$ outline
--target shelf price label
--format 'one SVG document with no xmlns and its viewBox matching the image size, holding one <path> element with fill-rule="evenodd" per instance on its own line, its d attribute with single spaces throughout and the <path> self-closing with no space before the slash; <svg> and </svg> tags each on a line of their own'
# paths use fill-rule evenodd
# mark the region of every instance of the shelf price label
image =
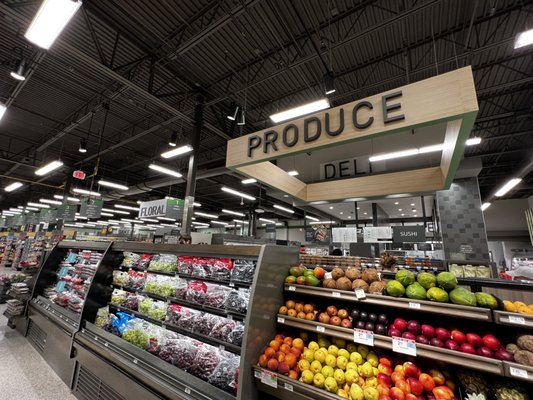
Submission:
<svg viewBox="0 0 533 400">
<path fill-rule="evenodd" d="M 296 291 L 296 287 L 291 285 L 291 286 L 288 287 L 288 290 L 291 291 Z"/>
<path fill-rule="evenodd" d="M 333 291 L 332 293 L 332 297 L 336 297 L 339 298 L 341 295 L 341 293 L 336 291 Z"/>
<path fill-rule="evenodd" d="M 359 329 L 354 329 L 354 342 L 357 343 L 363 344 L 369 346 L 374 346 L 374 333 L 371 331 Z"/>
<path fill-rule="evenodd" d="M 293 392 L 293 385 L 289 384 L 290 383 L 286 383 L 285 382 L 284 387 L 287 391 Z"/>
<path fill-rule="evenodd" d="M 528 371 L 520 368 L 510 367 L 510 372 L 511 376 L 514 376 L 519 378 L 528 379 Z"/>
<path fill-rule="evenodd" d="M 517 316 L 509 315 L 509 322 L 515 324 L 525 325 L 525 318 L 520 316 Z"/>
<path fill-rule="evenodd" d="M 412 309 L 419 309 L 421 308 L 421 304 L 419 303 L 413 302 L 409 302 L 409 308 Z"/>
<path fill-rule="evenodd" d="M 393 337 L 392 342 L 392 351 L 412 356 L 416 356 L 416 342 L 413 340 L 397 337 Z"/>
<path fill-rule="evenodd" d="M 277 322 L 281 324 L 284 324 L 285 323 L 285 319 L 282 317 L 277 317 Z"/>
<path fill-rule="evenodd" d="M 261 376 L 261 381 L 262 383 L 277 389 L 277 378 L 276 374 L 270 371 L 267 371 L 263 370 Z"/>
<path fill-rule="evenodd" d="M 324 333 L 325 331 L 325 327 L 321 326 L 316 326 L 316 331 L 319 332 Z"/>
<path fill-rule="evenodd" d="M 188 387 L 186 387 L 185 386 L 184 391 L 186 394 L 190 394 L 191 393 L 191 389 Z"/>
<path fill-rule="evenodd" d="M 360 300 L 366 299 L 366 294 L 363 289 L 355 289 L 355 294 L 357 299 Z"/>
</svg>

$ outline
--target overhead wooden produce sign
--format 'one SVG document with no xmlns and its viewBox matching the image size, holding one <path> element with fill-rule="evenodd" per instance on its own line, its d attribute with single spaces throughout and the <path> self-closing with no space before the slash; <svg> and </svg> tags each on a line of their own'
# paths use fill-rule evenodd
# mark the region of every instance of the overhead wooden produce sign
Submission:
<svg viewBox="0 0 533 400">
<path fill-rule="evenodd" d="M 464 151 L 465 142 L 469 135 L 478 111 L 478 106 L 471 67 L 467 67 L 457 70 L 350 103 L 294 120 L 235 139 L 228 142 L 226 166 L 304 201 L 338 200 L 355 197 L 378 197 L 391 194 L 428 192 L 449 188 Z M 446 122 L 446 129 L 440 166 L 405 171 L 384 173 L 342 180 L 342 185 L 337 180 L 306 184 L 269 161 L 280 158 L 368 139 Z"/>
</svg>

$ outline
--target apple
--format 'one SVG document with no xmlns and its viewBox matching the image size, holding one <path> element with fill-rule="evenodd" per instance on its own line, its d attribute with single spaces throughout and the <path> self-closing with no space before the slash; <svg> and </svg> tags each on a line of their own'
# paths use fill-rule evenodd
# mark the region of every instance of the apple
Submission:
<svg viewBox="0 0 533 400">
<path fill-rule="evenodd" d="M 387 387 L 388 388 L 389 388 L 394 385 L 393 384 L 391 377 L 383 373 L 378 373 L 377 378 L 377 380 L 379 384 Z"/>
<path fill-rule="evenodd" d="M 494 353 L 494 354 L 496 358 L 500 360 L 513 362 L 514 360 L 514 358 L 512 354 L 507 351 L 506 350 L 503 346 Z"/>
<path fill-rule="evenodd" d="M 352 328 L 352 321 L 350 319 L 346 318 L 344 319 L 342 319 L 341 324 L 342 327 L 348 328 Z"/>
<path fill-rule="evenodd" d="M 403 338 L 411 340 L 416 340 L 416 336 L 412 333 L 407 331 L 408 332 L 404 332 L 402 335 Z"/>
<path fill-rule="evenodd" d="M 426 336 L 422 335 L 420 335 L 416 337 L 416 341 L 419 343 L 424 344 L 429 344 L 430 340 Z"/>
<path fill-rule="evenodd" d="M 450 388 L 446 386 L 439 386 L 434 388 L 432 392 L 437 400 L 450 400 L 454 399 L 454 395 Z"/>
<path fill-rule="evenodd" d="M 427 324 L 423 324 L 421 327 L 421 332 L 426 338 L 430 339 L 436 336 L 435 330 L 432 326 Z"/>
<path fill-rule="evenodd" d="M 329 324 L 330 320 L 330 316 L 326 313 L 322 312 L 323 313 L 320 313 L 318 317 L 318 321 L 325 324 Z"/>
<path fill-rule="evenodd" d="M 379 364 L 381 364 L 387 366 L 392 367 L 393 363 L 393 361 L 390 356 L 383 355 L 379 357 Z"/>
<path fill-rule="evenodd" d="M 412 394 L 416 395 L 420 395 L 424 392 L 424 388 L 422 383 L 418 379 L 411 377 L 410 376 L 407 380 L 408 383 Z"/>
<path fill-rule="evenodd" d="M 419 369 L 414 363 L 410 362 L 405 362 L 403 365 L 406 377 L 411 378 L 416 378 L 420 375 L 420 371 Z"/>
<path fill-rule="evenodd" d="M 425 373 L 421 373 L 419 377 L 418 378 L 420 382 L 423 386 L 425 391 L 427 392 L 431 392 L 435 386 L 435 384 L 434 380 L 429 374 Z"/>
<path fill-rule="evenodd" d="M 337 313 L 337 314 L 341 319 L 345 319 L 349 317 L 349 314 L 347 310 L 345 309 L 339 309 Z"/>
<path fill-rule="evenodd" d="M 299 276 L 296 280 L 296 283 L 300 285 L 305 285 L 306 281 L 306 280 L 305 276 L 301 275 L 303 276 Z"/>
<path fill-rule="evenodd" d="M 396 318 L 393 324 L 394 328 L 395 328 L 401 332 L 403 332 L 407 330 L 407 323 L 404 319 L 398 318 Z"/>
<path fill-rule="evenodd" d="M 317 279 L 322 280 L 323 280 L 325 276 L 325 272 L 327 272 L 321 267 L 317 267 L 313 269 L 313 274 Z"/>
<path fill-rule="evenodd" d="M 380 394 L 378 398 L 378 400 L 394 400 L 387 394 L 388 395 L 383 394 Z M 387 392 L 388 394 L 388 389 Z"/>
<path fill-rule="evenodd" d="M 342 321 L 339 317 L 335 315 L 330 318 L 330 323 L 331 325 L 340 326 Z"/>
<path fill-rule="evenodd" d="M 396 381 L 404 379 L 405 376 L 403 371 L 401 372 L 396 371 L 391 374 L 391 379 L 394 384 Z"/>
<path fill-rule="evenodd" d="M 388 335 L 391 337 L 401 337 L 401 331 L 400 331 L 394 327 L 389 330 Z"/>
<path fill-rule="evenodd" d="M 411 320 L 407 323 L 407 330 L 413 334 L 415 336 L 420 334 L 421 330 L 420 324 L 417 321 Z"/>
<path fill-rule="evenodd" d="M 405 400 L 405 396 L 403 391 L 399 388 L 395 387 L 389 389 L 389 395 L 392 400 Z"/>
<path fill-rule="evenodd" d="M 385 375 L 390 377 L 391 376 L 393 371 L 392 370 L 391 366 L 379 363 L 377 369 L 378 367 L 378 372 Z"/>
<path fill-rule="evenodd" d="M 488 334 L 483 337 L 483 345 L 488 348 L 495 351 L 499 349 L 501 347 L 501 343 L 500 342 L 495 336 L 491 334 Z"/>
<path fill-rule="evenodd" d="M 467 333 L 466 338 L 467 343 L 468 343 L 475 347 L 476 348 L 482 347 L 483 346 L 483 342 L 482 338 L 478 335 L 473 333 Z"/>
<path fill-rule="evenodd" d="M 395 383 L 395 387 L 400 389 L 405 394 L 406 394 L 410 393 L 410 389 L 409 385 L 407 381 L 402 379 L 403 380 L 397 380 Z"/>
<path fill-rule="evenodd" d="M 436 338 L 432 338 L 429 343 L 431 346 L 440 347 L 440 348 L 444 347 L 444 343 L 439 339 L 435 337 Z"/>
<path fill-rule="evenodd" d="M 330 306 L 328 306 L 326 311 L 327 313 L 330 317 L 335 316 L 337 315 L 338 311 L 336 307 L 332 305 Z"/>
<path fill-rule="evenodd" d="M 460 350 L 465 353 L 472 354 L 476 354 L 476 350 L 474 346 L 469 343 L 464 343 L 460 346 Z"/>
<path fill-rule="evenodd" d="M 477 349 L 477 354 L 484 357 L 490 358 L 494 358 L 493 351 L 489 348 L 484 346 Z"/>
<path fill-rule="evenodd" d="M 455 342 L 454 340 L 449 339 L 444 343 L 444 347 L 449 348 L 447 349 L 458 351 L 460 350 L 460 345 Z"/>
<path fill-rule="evenodd" d="M 436 328 L 435 333 L 437 338 L 442 341 L 444 342 L 445 340 L 450 339 L 450 332 L 444 328 L 438 327 L 440 328 Z"/>
<path fill-rule="evenodd" d="M 444 375 L 440 371 L 435 369 L 431 369 L 429 372 L 434 381 L 435 385 L 444 385 L 446 380 Z"/>
<path fill-rule="evenodd" d="M 456 329 L 455 329 L 451 331 L 451 339 L 460 345 L 466 342 L 466 335 L 460 331 Z"/>
</svg>

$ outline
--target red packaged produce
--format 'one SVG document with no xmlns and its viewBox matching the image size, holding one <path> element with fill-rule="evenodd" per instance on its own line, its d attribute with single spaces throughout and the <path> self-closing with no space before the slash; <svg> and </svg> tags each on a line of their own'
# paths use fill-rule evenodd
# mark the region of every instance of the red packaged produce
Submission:
<svg viewBox="0 0 533 400">
<path fill-rule="evenodd" d="M 210 377 L 220 363 L 221 357 L 220 350 L 217 348 L 209 345 L 205 345 L 198 349 L 198 351 L 193 361 L 192 366 L 190 372 L 194 375 L 201 379 L 206 380 Z"/>
<path fill-rule="evenodd" d="M 199 281 L 193 281 L 189 282 L 185 296 L 185 300 L 195 303 L 199 305 L 203 304 L 206 296 L 207 288 L 206 283 Z"/>
</svg>

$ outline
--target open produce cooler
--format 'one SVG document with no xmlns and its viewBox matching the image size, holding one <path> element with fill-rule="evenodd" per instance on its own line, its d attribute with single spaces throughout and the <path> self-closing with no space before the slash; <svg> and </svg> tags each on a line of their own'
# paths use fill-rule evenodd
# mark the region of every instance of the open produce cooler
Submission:
<svg viewBox="0 0 533 400">
<path fill-rule="evenodd" d="M 81 399 L 100 399 L 88 381 L 96 382 L 100 391 L 119 398 L 170 399 L 258 399 L 258 393 L 253 381 L 252 365 L 258 357 L 262 327 L 272 316 L 273 309 L 267 314 L 262 311 L 266 301 L 272 304 L 272 291 L 277 290 L 280 296 L 285 266 L 297 260 L 297 248 L 266 246 L 175 245 L 165 244 L 122 243 L 115 242 L 109 252 L 116 260 L 111 269 L 106 269 L 105 281 L 94 281 L 92 285 L 101 284 L 111 291 L 98 299 L 103 306 L 94 312 L 85 312 L 82 330 L 75 335 L 74 346 L 76 370 L 72 388 L 74 395 Z M 101 370 L 110 371 L 102 375 Z"/>
</svg>

